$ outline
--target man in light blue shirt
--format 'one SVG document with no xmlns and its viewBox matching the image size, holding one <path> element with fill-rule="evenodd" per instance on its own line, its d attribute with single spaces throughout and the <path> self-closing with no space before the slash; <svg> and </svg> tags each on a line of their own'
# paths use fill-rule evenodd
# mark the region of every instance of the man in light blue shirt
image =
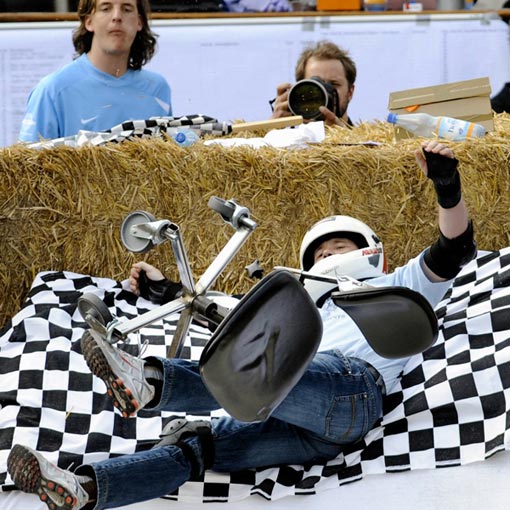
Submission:
<svg viewBox="0 0 510 510">
<path fill-rule="evenodd" d="M 187 481 L 203 474 L 206 469 L 229 472 L 279 465 L 321 463 L 337 457 L 346 446 L 362 439 L 382 416 L 383 397 L 393 386 L 407 359 L 387 360 L 377 355 L 354 323 L 327 296 L 319 296 L 323 330 L 321 346 L 299 381 L 263 421 L 243 422 L 230 416 L 214 419 L 189 421 L 181 417 L 170 420 L 162 432 L 160 442 L 152 449 L 80 466 L 73 472 L 61 469 L 47 461 L 42 454 L 24 445 L 14 445 L 7 461 L 9 473 L 19 490 L 35 493 L 52 509 L 70 510 L 115 508 L 171 494 Z M 318 273 L 330 269 L 368 281 L 370 285 L 407 286 L 423 294 L 432 305 L 436 304 L 459 271 L 477 253 L 472 228 L 461 192 L 460 178 L 452 151 L 436 141 L 430 141 L 415 153 L 418 164 L 434 184 L 438 201 L 439 239 L 420 255 L 386 276 L 382 243 L 368 226 L 350 217 L 331 216 L 313 225 L 302 240 L 301 255 L 303 269 Z M 116 408 L 127 418 L 142 409 L 188 413 L 198 415 L 210 412 L 221 407 L 202 380 L 199 365 L 196 361 L 150 357 L 141 359 L 113 346 L 99 333 L 91 329 L 81 338 L 81 351 L 92 373 L 103 380 Z M 179 290 L 154 267 L 141 263 L 132 269 L 130 279 L 131 290 L 160 303 L 172 299 L 171 294 Z M 252 348 L 246 355 L 260 371 L 261 377 L 273 380 L 268 366 L 278 355 L 274 342 L 267 341 L 268 349 L 253 356 Z M 256 329 L 257 338 L 278 337 L 274 330 Z M 228 390 L 229 374 L 225 373 L 225 386 Z M 144 270 L 150 282 L 140 279 Z M 405 338 L 395 338 L 395 342 L 406 342 Z"/>
<path fill-rule="evenodd" d="M 170 87 L 162 75 L 141 68 L 152 58 L 155 51 L 156 39 L 148 24 L 150 6 L 148 0 L 80 0 L 78 8 L 80 24 L 73 35 L 73 43 L 79 57 L 61 69 L 43 78 L 29 96 L 19 136 L 19 141 L 36 142 L 42 139 L 53 139 L 77 134 L 79 130 L 94 131 L 104 131 L 127 120 L 146 119 L 155 116 L 168 116 L 172 114 Z"/>
</svg>

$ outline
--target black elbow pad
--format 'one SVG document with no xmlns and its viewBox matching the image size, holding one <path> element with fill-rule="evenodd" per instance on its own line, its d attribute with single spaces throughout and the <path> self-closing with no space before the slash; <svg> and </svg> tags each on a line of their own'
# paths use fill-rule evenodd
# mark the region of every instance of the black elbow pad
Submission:
<svg viewBox="0 0 510 510">
<path fill-rule="evenodd" d="M 438 276 L 447 279 L 452 279 L 458 274 L 462 267 L 470 261 L 476 256 L 477 248 L 474 238 L 472 222 L 470 221 L 465 232 L 456 238 L 448 239 L 440 231 L 438 239 L 424 254 L 424 260 L 428 268 Z"/>
</svg>

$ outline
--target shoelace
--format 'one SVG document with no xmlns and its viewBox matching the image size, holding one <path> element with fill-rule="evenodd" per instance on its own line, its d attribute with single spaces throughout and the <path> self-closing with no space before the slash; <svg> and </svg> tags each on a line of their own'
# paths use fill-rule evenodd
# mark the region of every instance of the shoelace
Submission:
<svg viewBox="0 0 510 510">
<path fill-rule="evenodd" d="M 137 334 L 137 343 L 139 346 L 139 353 L 137 357 L 139 358 L 143 357 L 143 355 L 147 349 L 149 345 L 149 343 L 148 339 L 145 339 L 142 344 L 141 341 L 141 336 L 139 332 Z"/>
</svg>

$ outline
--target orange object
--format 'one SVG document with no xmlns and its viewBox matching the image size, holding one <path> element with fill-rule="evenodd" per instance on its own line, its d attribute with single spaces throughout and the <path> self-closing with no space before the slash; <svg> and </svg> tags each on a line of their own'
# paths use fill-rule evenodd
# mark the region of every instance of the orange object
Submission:
<svg viewBox="0 0 510 510">
<path fill-rule="evenodd" d="M 317 10 L 328 10 L 333 11 L 338 10 L 353 11 L 357 11 L 361 10 L 361 0 L 317 0 L 316 5 Z"/>
</svg>

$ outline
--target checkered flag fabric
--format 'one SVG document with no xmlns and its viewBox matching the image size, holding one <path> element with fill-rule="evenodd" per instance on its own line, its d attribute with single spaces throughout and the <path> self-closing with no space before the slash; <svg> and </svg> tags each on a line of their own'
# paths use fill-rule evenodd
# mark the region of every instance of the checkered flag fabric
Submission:
<svg viewBox="0 0 510 510">
<path fill-rule="evenodd" d="M 510 247 L 499 251 L 482 254 L 463 270 L 437 308 L 440 331 L 437 343 L 422 354 L 411 358 L 405 368 L 399 385 L 386 397 L 383 419 L 362 441 L 346 448 L 337 458 L 321 465 L 285 466 L 226 474 L 207 471 L 203 477 L 188 482 L 165 498 L 187 502 L 236 501 L 257 494 L 271 500 L 290 495 L 311 494 L 361 479 L 367 475 L 406 470 L 435 468 L 481 461 L 502 450 L 510 449 Z M 91 375 L 80 353 L 79 341 L 86 326 L 77 309 L 77 300 L 84 293 L 95 293 L 121 321 L 150 310 L 154 305 L 125 290 L 122 283 L 68 272 L 48 272 L 37 275 L 24 306 L 12 319 L 0 335 L 0 489 L 6 491 L 14 488 L 6 470 L 6 458 L 13 443 L 21 443 L 39 449 L 51 460 L 66 468 L 149 448 L 158 440 L 159 433 L 170 415 L 142 410 L 135 419 L 125 420 L 112 406 L 102 382 Z M 144 355 L 164 356 L 177 322 L 174 315 L 130 335 L 130 342 L 124 348 L 134 353 L 143 345 Z M 197 359 L 210 334 L 206 329 L 193 324 L 183 350 L 183 358 Z"/>
<path fill-rule="evenodd" d="M 202 114 L 195 114 L 179 117 L 154 117 L 144 120 L 127 121 L 117 125 L 108 130 L 97 132 L 81 130 L 75 135 L 30 144 L 29 147 L 38 149 L 45 148 L 51 148 L 63 145 L 73 147 L 79 147 L 87 145 L 99 146 L 109 142 L 117 143 L 136 138 L 161 138 L 166 132 L 169 136 L 179 128 L 186 127 L 192 129 L 199 136 L 209 135 L 218 136 L 223 136 L 232 132 L 232 125 L 226 122 L 220 122 L 216 119 Z"/>
</svg>

